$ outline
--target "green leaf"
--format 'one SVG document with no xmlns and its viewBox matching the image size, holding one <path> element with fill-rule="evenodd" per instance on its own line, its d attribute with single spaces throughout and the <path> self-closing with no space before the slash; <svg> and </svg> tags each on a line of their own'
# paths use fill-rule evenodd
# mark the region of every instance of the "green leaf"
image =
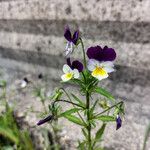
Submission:
<svg viewBox="0 0 150 150">
<path fill-rule="evenodd" d="M 78 111 L 82 109 L 77 108 L 74 108 L 69 110 L 68 110 L 64 112 L 59 115 L 58 116 L 58 117 L 62 117 L 67 115 L 71 115 L 70 114 L 78 112 Z"/>
<path fill-rule="evenodd" d="M 0 126 L 0 135 L 4 136 L 8 138 L 13 142 L 16 144 L 18 144 L 19 140 L 15 134 L 14 134 L 12 130 L 6 127 Z"/>
<path fill-rule="evenodd" d="M 86 139 L 88 139 L 88 134 L 85 128 L 82 128 L 82 132 Z"/>
<path fill-rule="evenodd" d="M 98 116 L 94 119 L 96 119 L 100 120 L 104 122 L 115 121 L 116 119 L 115 120 L 114 116 L 100 115 L 102 116 Z"/>
<path fill-rule="evenodd" d="M 22 139 L 20 144 L 25 148 L 23 149 L 33 150 L 34 149 L 33 146 L 32 141 L 28 132 L 26 131 L 25 131 L 20 134 L 21 138 Z"/>
<path fill-rule="evenodd" d="M 146 130 L 144 139 L 143 148 L 142 150 L 145 150 L 146 149 L 146 145 L 149 137 L 150 137 L 150 123 Z"/>
<path fill-rule="evenodd" d="M 3 146 L 1 150 L 14 150 L 13 146 Z M 0 148 L 1 148 L 1 147 L 0 146 Z"/>
<path fill-rule="evenodd" d="M 49 97 L 49 99 L 58 100 L 60 99 L 63 94 L 63 93 L 60 89 L 56 89 L 53 95 Z"/>
<path fill-rule="evenodd" d="M 117 114 L 121 114 L 124 115 L 125 114 L 124 109 L 124 103 L 122 101 L 122 103 L 116 106 L 113 114 L 115 117 Z"/>
<path fill-rule="evenodd" d="M 80 106 L 85 107 L 84 101 L 83 103 L 82 101 L 83 100 L 81 100 L 72 93 L 71 94 L 75 101 L 77 101 Z"/>
<path fill-rule="evenodd" d="M 98 87 L 96 87 L 95 90 L 95 92 L 100 94 L 106 97 L 110 100 L 114 102 L 115 99 L 114 98 L 109 92 L 102 88 Z"/>
<path fill-rule="evenodd" d="M 0 80 L 0 87 L 4 87 L 2 88 L 6 87 L 7 83 L 5 80 Z"/>
<path fill-rule="evenodd" d="M 85 150 L 85 145 L 87 144 L 86 141 L 80 142 L 79 140 L 78 142 L 78 147 L 76 147 L 80 150 Z"/>
<path fill-rule="evenodd" d="M 73 79 L 69 80 L 70 85 L 71 84 L 75 84 L 81 87 L 83 86 L 83 84 L 82 80 L 76 79 Z"/>
<path fill-rule="evenodd" d="M 95 102 L 91 108 L 90 111 L 90 118 L 94 117 L 93 116 L 93 113 L 96 106 L 98 102 L 98 100 L 96 101 Z"/>
<path fill-rule="evenodd" d="M 77 117 L 73 115 L 68 115 L 64 116 L 66 118 L 70 121 L 76 124 L 83 126 L 85 126 L 85 125 L 82 121 L 82 120 Z"/>
<path fill-rule="evenodd" d="M 96 142 L 101 140 L 102 136 L 103 136 L 106 125 L 105 122 L 96 133 L 94 145 L 95 145 Z"/>
</svg>

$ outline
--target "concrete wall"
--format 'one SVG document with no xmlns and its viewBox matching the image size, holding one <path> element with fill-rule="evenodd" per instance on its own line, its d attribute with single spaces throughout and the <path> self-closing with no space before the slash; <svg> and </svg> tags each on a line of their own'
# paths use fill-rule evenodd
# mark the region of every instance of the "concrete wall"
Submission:
<svg viewBox="0 0 150 150">
<path fill-rule="evenodd" d="M 0 0 L 0 66 L 9 69 L 16 71 L 20 71 L 33 73 L 42 72 L 49 75 L 52 80 L 59 80 L 60 78 L 62 65 L 65 61 L 63 55 L 64 47 L 65 47 L 63 34 L 65 25 L 68 24 L 74 29 L 79 28 L 82 33 L 82 35 L 86 48 L 92 45 L 100 44 L 101 46 L 107 45 L 114 48 L 117 52 L 118 57 L 116 62 L 117 72 L 113 73 L 110 78 L 102 82 L 104 87 L 106 86 L 114 95 L 125 100 L 126 104 L 126 116 L 123 127 L 121 130 L 114 134 L 114 132 L 110 133 L 106 136 L 110 149 L 121 150 L 140 150 L 142 143 L 145 126 L 147 125 L 150 119 L 150 37 L 150 0 L 93 0 L 89 1 L 85 0 L 9 0 Z M 81 58 L 81 53 L 79 49 L 74 57 Z"/>
</svg>

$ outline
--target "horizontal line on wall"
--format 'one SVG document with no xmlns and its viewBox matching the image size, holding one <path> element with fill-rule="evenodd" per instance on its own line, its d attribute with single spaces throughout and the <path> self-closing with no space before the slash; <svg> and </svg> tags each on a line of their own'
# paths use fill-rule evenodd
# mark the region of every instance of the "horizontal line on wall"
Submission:
<svg viewBox="0 0 150 150">
<path fill-rule="evenodd" d="M 0 33 L 0 46 L 4 48 L 9 48 L 14 49 L 20 51 L 24 50 L 28 51 L 41 52 L 47 54 L 45 53 L 52 55 L 57 55 L 61 56 L 64 54 L 64 50 L 66 45 L 66 41 L 64 37 L 62 36 L 60 37 L 51 35 L 49 36 L 30 34 L 19 33 L 2 31 Z M 150 69 L 149 65 L 150 59 L 149 60 L 150 55 L 149 51 L 150 43 L 145 44 L 137 43 L 133 43 L 117 42 L 106 40 L 107 41 L 88 39 L 84 39 L 83 37 L 84 45 L 85 49 L 93 45 L 100 45 L 102 48 L 106 45 L 115 49 L 117 54 L 117 57 L 116 62 L 121 65 L 129 66 L 137 68 Z M 73 55 L 74 58 L 78 58 L 82 59 L 82 55 L 81 46 L 80 44 Z"/>
<path fill-rule="evenodd" d="M 86 21 L 79 21 L 71 20 L 73 21 L 61 20 L 9 20 L 1 19 L 0 22 L 0 31 L 5 31 L 21 33 L 29 33 L 36 34 L 34 35 L 40 34 L 48 36 L 49 35 L 62 36 L 63 34 L 65 25 L 68 24 L 72 27 L 81 29 L 82 33 L 81 33 L 83 37 L 90 39 L 103 40 L 111 40 L 117 42 L 138 43 L 150 43 L 150 22 L 130 22 L 126 21 L 122 22 L 118 21 L 94 21 L 90 20 Z"/>
<path fill-rule="evenodd" d="M 65 63 L 65 59 L 63 57 L 59 56 L 54 56 L 49 54 L 45 54 L 40 52 L 24 51 L 20 51 L 12 49 L 8 48 L 10 49 L 0 47 L 0 52 L 1 58 L 5 58 L 9 60 L 9 59 L 18 61 L 18 64 L 21 60 L 21 62 L 25 62 L 31 64 L 35 64 L 46 67 L 50 67 L 55 69 L 59 69 L 61 70 L 64 63 Z M 117 65 L 116 68 L 117 71 L 111 74 L 110 77 L 111 80 L 115 81 L 116 85 L 119 82 L 123 82 L 131 84 L 137 84 L 143 86 L 150 85 L 150 78 L 149 73 L 150 75 L 150 70 L 140 69 L 132 67 Z"/>
</svg>

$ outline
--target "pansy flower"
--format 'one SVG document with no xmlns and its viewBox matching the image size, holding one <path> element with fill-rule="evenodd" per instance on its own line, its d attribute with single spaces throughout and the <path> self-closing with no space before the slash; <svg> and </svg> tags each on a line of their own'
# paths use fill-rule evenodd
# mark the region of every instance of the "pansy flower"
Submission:
<svg viewBox="0 0 150 150">
<path fill-rule="evenodd" d="M 118 130 L 122 125 L 122 121 L 120 116 L 118 115 L 117 114 L 116 123 L 116 130 Z"/>
<path fill-rule="evenodd" d="M 75 79 L 79 78 L 79 73 L 78 69 L 72 69 L 69 65 L 65 64 L 63 67 L 64 76 L 63 74 L 61 77 L 61 79 L 65 82 L 69 81 L 70 79 L 75 78 Z"/>
<path fill-rule="evenodd" d="M 109 48 L 106 46 L 102 49 L 100 46 L 95 46 L 97 47 L 92 47 L 88 48 L 87 53 L 87 55 L 89 59 L 88 64 L 87 66 L 88 70 L 92 72 L 92 76 L 98 79 L 99 80 L 100 80 L 104 79 L 108 77 L 108 73 L 110 73 L 114 71 L 114 65 L 112 61 L 115 60 L 116 56 L 116 54 L 114 50 L 115 49 Z"/>
<path fill-rule="evenodd" d="M 72 69 L 76 69 L 80 72 L 84 71 L 83 70 L 83 65 L 80 61 L 76 60 L 74 60 L 71 64 L 71 62 L 70 58 L 67 58 L 67 65 Z"/>
<path fill-rule="evenodd" d="M 67 26 L 65 30 L 64 37 L 66 38 L 67 42 L 66 49 L 65 47 L 66 53 L 67 56 L 68 54 L 72 53 L 74 48 L 73 49 L 73 45 L 76 45 L 79 38 L 79 31 L 77 30 L 75 31 L 73 35 L 72 35 L 69 27 Z"/>
</svg>

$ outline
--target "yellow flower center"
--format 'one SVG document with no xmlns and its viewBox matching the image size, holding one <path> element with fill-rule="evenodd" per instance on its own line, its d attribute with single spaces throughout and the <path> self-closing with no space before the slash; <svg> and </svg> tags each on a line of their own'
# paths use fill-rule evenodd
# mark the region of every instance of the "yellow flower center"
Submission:
<svg viewBox="0 0 150 150">
<path fill-rule="evenodd" d="M 67 79 L 71 79 L 73 77 L 73 73 L 67 73 L 66 76 Z"/>
<path fill-rule="evenodd" d="M 93 76 L 95 77 L 100 76 L 107 76 L 107 72 L 101 67 L 95 66 L 97 67 L 93 70 L 92 75 Z"/>
</svg>

